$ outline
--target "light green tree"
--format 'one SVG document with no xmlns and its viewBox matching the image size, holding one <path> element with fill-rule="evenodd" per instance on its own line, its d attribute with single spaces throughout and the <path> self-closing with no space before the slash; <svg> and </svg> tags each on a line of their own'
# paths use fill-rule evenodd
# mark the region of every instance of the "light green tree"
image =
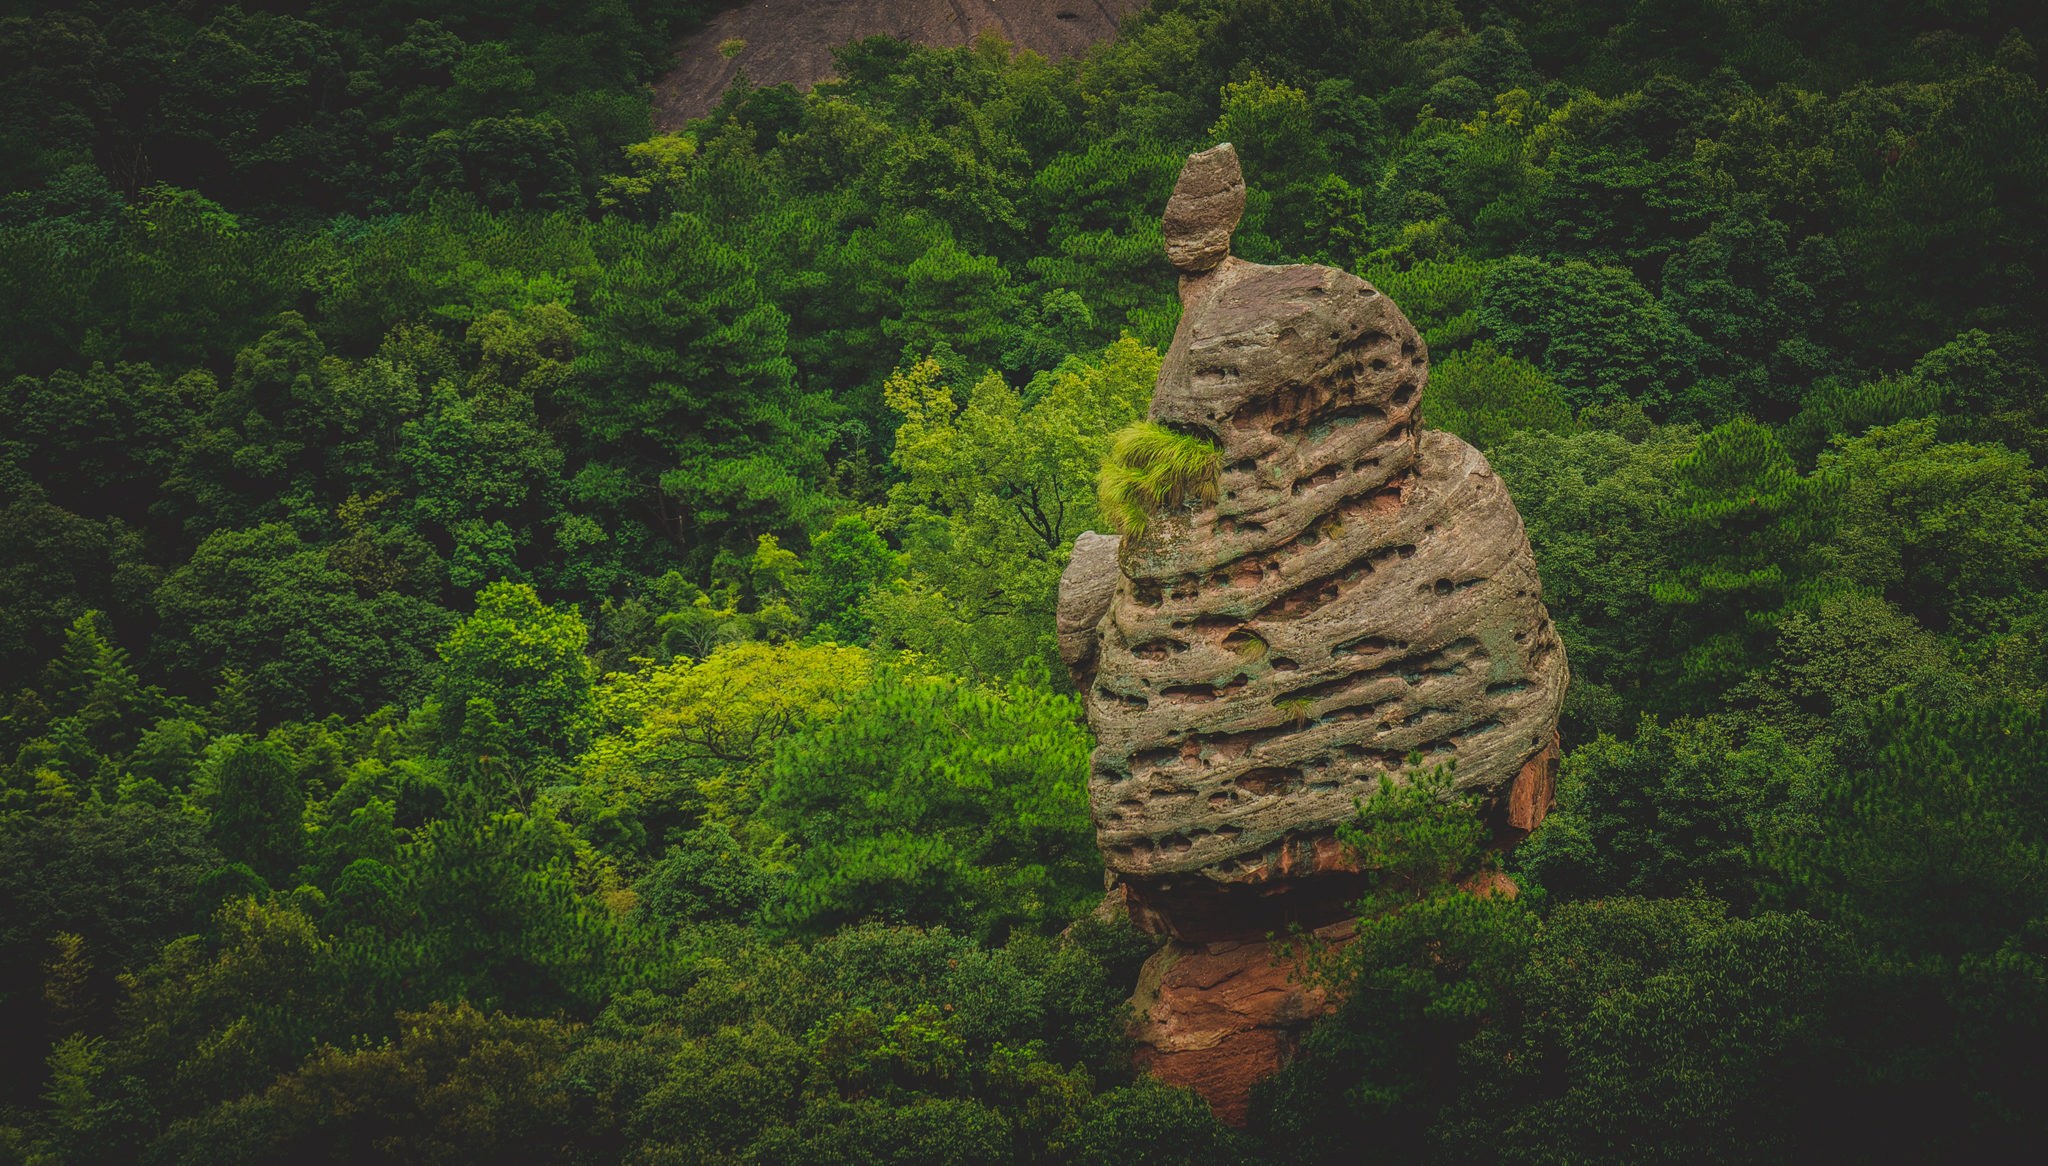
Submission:
<svg viewBox="0 0 2048 1166">
<path fill-rule="evenodd" d="M 826 933 L 863 918 L 955 927 L 989 937 L 1014 929 L 1057 928 L 1079 916 L 1097 900 L 1100 875 L 1086 803 L 1087 756 L 1093 740 L 1079 722 L 1077 701 L 1050 691 L 1044 667 L 1022 670 L 1001 687 L 880 668 L 871 684 L 849 697 L 837 716 L 781 743 L 770 765 L 762 814 L 798 844 L 794 876 L 777 914 L 792 932 Z"/>
<path fill-rule="evenodd" d="M 1921 418 L 1871 430 L 1823 455 L 1822 467 L 1846 477 L 1848 485 L 1842 525 L 1829 551 L 1845 575 L 1858 584 L 1878 590 L 1929 627 L 1939 631 L 1970 632 L 1997 626 L 2035 603 L 2048 574 L 2048 503 L 2038 496 L 2043 477 L 2026 456 L 1997 443 L 1940 442 L 1935 418 Z"/>
<path fill-rule="evenodd" d="M 558 611 L 543 604 L 530 586 L 497 582 L 478 593 L 476 612 L 438 647 L 444 671 L 435 692 L 445 757 L 475 778 L 515 776 L 544 761 L 567 761 L 578 754 L 587 740 L 594 710 L 592 666 L 585 656 L 587 630 L 573 611 Z"/>
<path fill-rule="evenodd" d="M 599 733 L 578 763 L 579 784 L 606 804 L 634 808 L 686 805 L 699 815 L 739 827 L 758 801 L 762 770 L 781 740 L 837 713 L 843 700 L 868 684 L 870 661 L 865 649 L 828 644 L 749 642 L 732 643 L 698 660 L 682 657 L 609 678 L 598 699 Z"/>
<path fill-rule="evenodd" d="M 884 387 L 888 404 L 904 416 L 892 460 L 907 480 L 895 487 L 875 526 L 902 539 L 911 576 L 905 583 L 867 601 L 878 643 L 894 641 L 967 675 L 1006 676 L 1032 654 L 1051 660 L 1058 580 L 1075 536 L 1101 522 L 1094 498 L 1094 477 L 1113 433 L 1144 414 L 1160 364 L 1158 353 L 1127 335 L 1095 355 L 1072 358 L 1018 391 L 993 372 L 981 379 L 959 407 L 938 363 L 930 359 L 898 371 Z"/>
</svg>

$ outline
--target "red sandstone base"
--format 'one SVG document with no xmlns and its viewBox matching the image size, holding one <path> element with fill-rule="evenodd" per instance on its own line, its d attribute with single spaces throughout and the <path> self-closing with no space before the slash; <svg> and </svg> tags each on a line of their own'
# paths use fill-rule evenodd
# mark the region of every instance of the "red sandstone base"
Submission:
<svg viewBox="0 0 2048 1166">
<path fill-rule="evenodd" d="M 1137 1015 L 1133 1035 L 1140 1045 L 1135 1060 L 1164 1082 L 1189 1088 L 1204 1098 L 1223 1122 L 1243 1126 L 1254 1085 L 1289 1064 L 1307 1027 L 1336 1008 L 1323 991 L 1304 982 L 1302 952 L 1280 960 L 1268 940 L 1246 938 L 1190 942 L 1209 928 L 1192 918 L 1159 919 L 1156 894 L 1149 902 L 1129 893 L 1133 921 L 1146 930 L 1176 936 L 1144 966 L 1132 1006 Z M 1554 801 L 1560 750 L 1557 739 L 1530 758 L 1493 808 L 1500 848 L 1511 848 L 1541 823 Z M 1496 871 L 1467 884 L 1468 891 L 1513 895 L 1515 884 Z M 1320 926 L 1313 935 L 1341 945 L 1355 930 L 1355 919 Z M 1319 865 L 1332 872 L 1357 872 L 1354 864 L 1327 859 Z M 1285 912 L 1275 912 L 1276 929 L 1286 926 Z M 1136 889 L 1119 886 L 1112 895 Z"/>
<path fill-rule="evenodd" d="M 1301 956 L 1279 961 L 1269 943 L 1224 941 L 1200 946 L 1173 939 L 1144 966 L 1133 1006 L 1137 1013 L 1138 1062 L 1164 1082 L 1189 1088 L 1203 1097 L 1222 1120 L 1238 1127 L 1245 1123 L 1253 1085 L 1288 1064 L 1307 1025 L 1333 1010 L 1324 993 L 1301 982 Z M 1341 941 L 1352 933 L 1349 923 L 1325 928 L 1323 937 Z"/>
</svg>

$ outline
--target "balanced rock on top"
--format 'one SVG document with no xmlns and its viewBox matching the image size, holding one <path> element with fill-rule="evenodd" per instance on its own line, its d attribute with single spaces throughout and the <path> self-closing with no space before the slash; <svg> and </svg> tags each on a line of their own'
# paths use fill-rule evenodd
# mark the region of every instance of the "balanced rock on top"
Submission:
<svg viewBox="0 0 2048 1166">
<path fill-rule="evenodd" d="M 1452 434 L 1423 428 L 1428 359 L 1421 337 L 1389 298 L 1350 273 L 1317 265 L 1263 266 L 1227 255 L 1245 189 L 1228 144 L 1191 157 L 1166 212 L 1167 254 L 1181 270 L 1182 317 L 1156 386 L 1147 428 L 1122 435 L 1105 476 L 1105 507 L 1124 518 L 1124 537 L 1082 536 L 1062 583 L 1058 628 L 1062 654 L 1081 688 L 1097 741 L 1090 780 L 1091 805 L 1106 865 L 1137 925 L 1175 938 L 1180 963 L 1289 929 L 1342 927 L 1364 879 L 1333 834 L 1362 797 L 1419 751 L 1426 766 L 1454 761 L 1458 788 L 1483 791 L 1504 834 L 1527 832 L 1550 805 L 1558 713 L 1569 673 L 1563 648 L 1545 610 L 1527 536 L 1507 490 L 1481 454 Z M 1260 1046 L 1219 1069 L 1226 1076 L 1272 1071 L 1285 1049 Z M 1178 1074 L 1226 1111 L 1234 1084 L 1204 1086 L 1199 1069 Z M 1230 1032 L 1185 1035 L 1212 1059 L 1227 1057 Z M 1251 1017 L 1237 1037 L 1275 1027 Z M 1280 1005 L 1298 1023 L 1307 1004 Z"/>
</svg>

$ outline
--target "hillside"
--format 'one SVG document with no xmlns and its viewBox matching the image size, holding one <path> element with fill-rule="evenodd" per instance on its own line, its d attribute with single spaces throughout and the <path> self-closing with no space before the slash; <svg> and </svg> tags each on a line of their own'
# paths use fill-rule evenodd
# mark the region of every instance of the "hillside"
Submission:
<svg viewBox="0 0 2048 1166">
<path fill-rule="evenodd" d="M 2048 5 L 2036 0 L 1147 0 L 1076 61 L 1051 62 L 1052 6 L 755 0 L 404 0 L 0 0 L 0 818 L 0 1166 L 655 1166 L 1327 1166 L 1356 1163 L 1999 1162 L 2048 1128 L 2048 196 Z M 703 118 L 660 133 L 649 96 L 690 33 L 752 84 L 841 72 L 832 85 L 729 85 Z"/>
<path fill-rule="evenodd" d="M 742 68 L 757 86 L 773 86 L 787 81 L 804 91 L 832 75 L 831 49 L 851 40 L 883 35 L 935 47 L 959 47 L 989 28 L 1014 45 L 1057 59 L 1081 55 L 1091 44 L 1114 37 L 1118 19 L 1143 5 L 1143 0 L 1005 0 L 1000 6 L 992 0 L 759 0 L 721 13 L 675 47 L 675 67 L 656 84 L 656 125 L 664 131 L 680 130 L 689 119 L 705 116 Z M 718 48 L 735 37 L 746 42 L 746 49 L 728 60 Z"/>
</svg>

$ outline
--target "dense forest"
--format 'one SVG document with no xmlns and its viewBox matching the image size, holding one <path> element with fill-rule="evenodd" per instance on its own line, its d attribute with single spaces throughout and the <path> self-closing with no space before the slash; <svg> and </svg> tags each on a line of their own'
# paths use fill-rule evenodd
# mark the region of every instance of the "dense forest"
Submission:
<svg viewBox="0 0 2048 1166">
<path fill-rule="evenodd" d="M 1083 60 L 1058 64 L 987 38 L 957 51 L 862 40 L 813 94 L 741 81 L 684 133 L 653 132 L 646 85 L 709 6 L 691 0 L 2 2 L 0 35 L 0 1161 L 31 1163 L 1115 1163 L 1935 1161 L 2040 1143 L 2048 1075 L 2048 375 L 2048 13 L 2026 0 L 1157 0 Z M 1106 528 L 1094 481 L 1112 433 L 1142 416 L 1179 310 L 1158 218 L 1186 154 L 1231 140 L 1251 190 L 1238 255 L 1343 266 L 1393 296 L 1428 339 L 1427 422 L 1480 446 L 1516 497 L 1573 667 L 1558 808 L 1505 862 L 1518 896 L 1466 890 L 1490 856 L 1476 810 L 1426 774 L 1364 802 L 1353 838 L 1378 865 L 1358 939 L 1312 964 L 1344 1001 L 1231 1130 L 1197 1098 L 1133 1072 L 1124 1003 L 1155 941 L 1103 914 L 1078 701 L 1052 648 L 1056 583 L 1077 533 Z"/>
</svg>

